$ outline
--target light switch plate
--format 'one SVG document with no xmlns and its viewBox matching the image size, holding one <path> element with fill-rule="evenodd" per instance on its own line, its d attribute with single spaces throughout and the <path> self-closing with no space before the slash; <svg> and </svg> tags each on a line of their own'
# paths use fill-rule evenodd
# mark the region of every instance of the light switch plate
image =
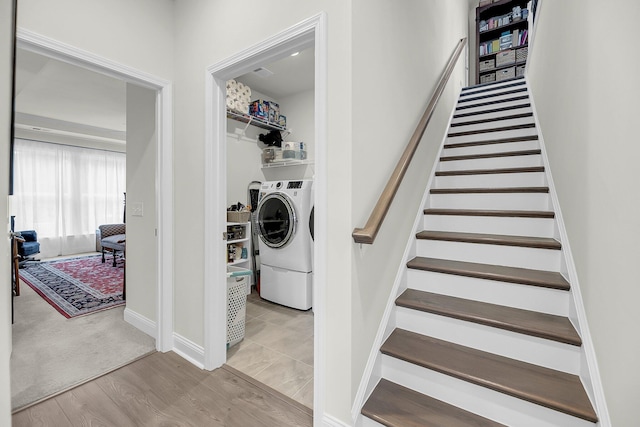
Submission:
<svg viewBox="0 0 640 427">
<path fill-rule="evenodd" d="M 131 215 L 133 216 L 137 216 L 142 217 L 143 215 L 143 203 L 141 202 L 131 203 Z"/>
</svg>

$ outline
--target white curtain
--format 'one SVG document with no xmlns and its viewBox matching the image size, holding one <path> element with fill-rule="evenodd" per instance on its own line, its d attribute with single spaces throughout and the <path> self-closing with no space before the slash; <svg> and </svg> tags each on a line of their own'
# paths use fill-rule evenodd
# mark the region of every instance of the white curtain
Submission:
<svg viewBox="0 0 640 427">
<path fill-rule="evenodd" d="M 126 180 L 126 155 L 121 153 L 27 140 L 15 140 L 14 151 L 14 173 L 15 227 L 16 231 L 33 229 L 37 231 L 43 258 L 60 255 L 66 255 L 94 251 L 96 247 L 95 238 L 97 227 L 102 224 L 123 223 L 124 199 Z"/>
</svg>

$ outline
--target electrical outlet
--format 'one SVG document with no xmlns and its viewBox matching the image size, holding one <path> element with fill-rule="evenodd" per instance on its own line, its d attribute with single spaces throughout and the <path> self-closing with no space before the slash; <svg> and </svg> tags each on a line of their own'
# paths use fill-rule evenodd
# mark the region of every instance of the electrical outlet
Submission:
<svg viewBox="0 0 640 427">
<path fill-rule="evenodd" d="M 137 216 L 142 217 L 143 215 L 143 203 L 141 202 L 131 203 L 131 215 L 133 216 Z"/>
</svg>

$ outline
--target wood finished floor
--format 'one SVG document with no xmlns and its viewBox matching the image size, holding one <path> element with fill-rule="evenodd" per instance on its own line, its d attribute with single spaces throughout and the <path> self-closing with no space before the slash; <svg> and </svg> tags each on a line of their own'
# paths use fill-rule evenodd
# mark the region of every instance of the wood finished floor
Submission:
<svg viewBox="0 0 640 427">
<path fill-rule="evenodd" d="M 149 426 L 280 427 L 293 426 L 300 427 L 312 425 L 312 411 L 282 394 L 227 366 L 211 372 L 199 369 L 173 352 L 153 354 L 92 381 L 12 415 L 13 427 L 62 426 Z"/>
</svg>

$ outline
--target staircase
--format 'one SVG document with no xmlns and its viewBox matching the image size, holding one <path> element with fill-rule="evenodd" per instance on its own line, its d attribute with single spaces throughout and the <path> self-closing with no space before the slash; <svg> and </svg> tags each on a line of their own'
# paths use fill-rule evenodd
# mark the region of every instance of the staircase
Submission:
<svg viewBox="0 0 640 427">
<path fill-rule="evenodd" d="M 424 210 L 423 229 L 415 235 L 415 256 L 407 262 L 405 289 L 401 290 L 390 318 L 389 333 L 380 349 L 376 370 L 379 380 L 362 409 L 358 426 L 553 426 L 572 427 L 597 425 L 598 418 L 579 376 L 585 369 L 581 337 L 569 317 L 572 311 L 571 287 L 562 273 L 566 268 L 551 200 L 525 79 L 507 81 L 463 89 L 456 108 Z"/>
</svg>

